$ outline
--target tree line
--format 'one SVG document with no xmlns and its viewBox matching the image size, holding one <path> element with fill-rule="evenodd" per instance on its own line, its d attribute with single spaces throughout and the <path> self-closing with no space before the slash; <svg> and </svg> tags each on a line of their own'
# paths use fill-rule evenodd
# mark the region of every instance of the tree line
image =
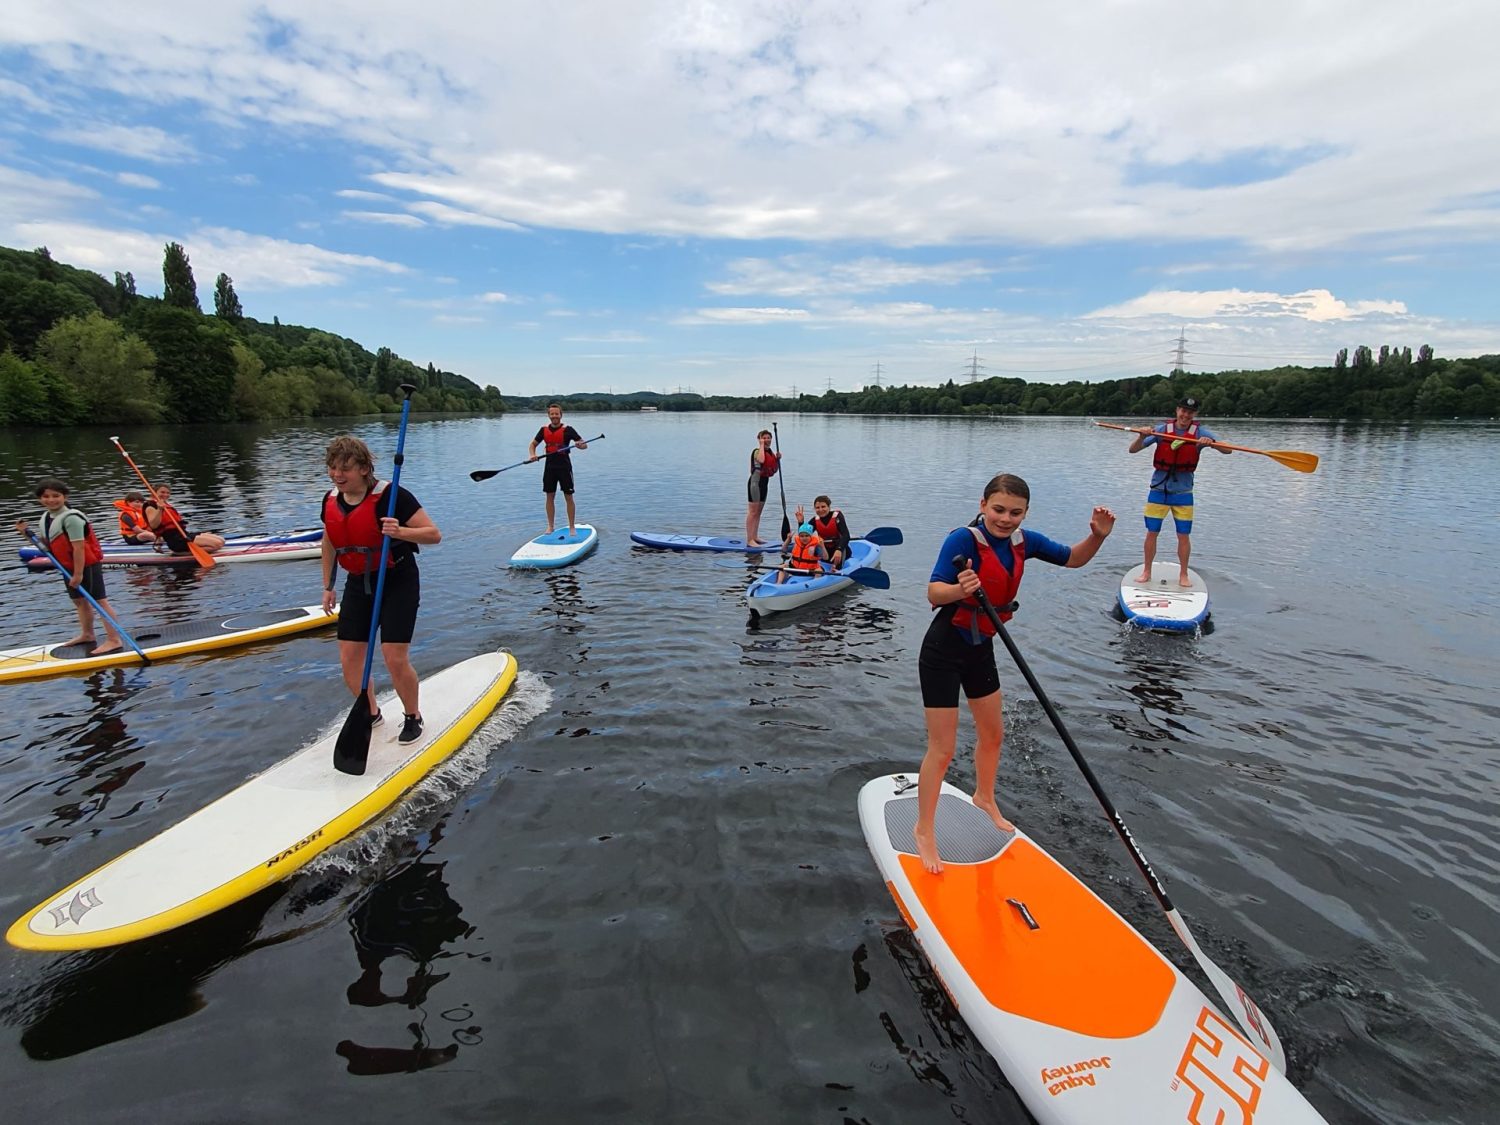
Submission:
<svg viewBox="0 0 1500 1125">
<path fill-rule="evenodd" d="M 175 241 L 164 248 L 162 297 L 139 296 L 132 273 L 115 273 L 113 285 L 101 275 L 56 261 L 45 247 L 27 251 L 0 247 L 0 424 L 55 426 L 84 423 L 235 422 L 400 411 L 400 384 L 412 383 L 414 411 L 501 413 L 505 407 L 499 391 L 429 364 L 423 368 L 383 347 L 372 353 L 354 340 L 309 327 L 261 322 L 245 316 L 231 278 L 220 272 L 214 286 L 212 316 L 202 311 L 188 254 Z"/>
</svg>

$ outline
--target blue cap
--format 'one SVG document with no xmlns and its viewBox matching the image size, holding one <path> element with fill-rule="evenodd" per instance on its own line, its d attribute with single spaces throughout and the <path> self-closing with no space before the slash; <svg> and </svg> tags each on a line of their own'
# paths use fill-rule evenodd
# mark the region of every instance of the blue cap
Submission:
<svg viewBox="0 0 1500 1125">
<path fill-rule="evenodd" d="M 802 523 L 798 529 L 799 534 L 812 534 L 814 530 L 813 526 L 809 523 Z"/>
</svg>

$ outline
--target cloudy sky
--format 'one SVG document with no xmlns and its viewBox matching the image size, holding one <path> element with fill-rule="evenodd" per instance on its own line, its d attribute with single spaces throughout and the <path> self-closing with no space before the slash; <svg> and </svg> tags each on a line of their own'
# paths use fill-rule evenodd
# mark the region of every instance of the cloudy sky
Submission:
<svg viewBox="0 0 1500 1125">
<path fill-rule="evenodd" d="M 0 24 L 0 245 L 50 248 L 56 258 L 103 272 L 132 270 L 141 292 L 160 293 L 163 243 L 185 244 L 207 304 L 218 272 L 228 272 L 249 316 L 320 326 L 516 393 L 689 388 L 707 393 L 847 389 L 874 382 L 934 383 L 970 371 L 1048 381 L 1113 378 L 1167 370 L 1180 335 L 1190 368 L 1206 370 L 1329 362 L 1338 347 L 1430 344 L 1443 357 L 1500 352 L 1500 66 L 1500 7 L 1491 2 L 1120 0 L 1044 6 L 1004 0 L 719 2 L 410 0 L 135 1 L 10 0 Z"/>
</svg>

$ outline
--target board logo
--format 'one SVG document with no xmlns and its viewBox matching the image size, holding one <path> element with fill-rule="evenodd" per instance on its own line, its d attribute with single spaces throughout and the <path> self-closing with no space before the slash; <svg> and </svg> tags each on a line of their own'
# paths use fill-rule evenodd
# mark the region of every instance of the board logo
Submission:
<svg viewBox="0 0 1500 1125">
<path fill-rule="evenodd" d="M 1177 1068 L 1174 1090 L 1184 1084 L 1193 1093 L 1186 1120 L 1193 1125 L 1252 1125 L 1269 1069 L 1269 1062 L 1255 1051 L 1217 1012 L 1205 1006 L 1200 1012 L 1195 1028 Z"/>
<path fill-rule="evenodd" d="M 93 887 L 86 890 L 78 892 L 66 903 L 49 908 L 49 912 L 54 921 L 54 928 L 59 928 L 70 923 L 76 925 L 88 911 L 103 904 Z"/>
<path fill-rule="evenodd" d="M 1041 1068 L 1040 1074 L 1042 1082 L 1047 1084 L 1048 1093 L 1053 1096 L 1081 1087 L 1092 1087 L 1096 1085 L 1096 1076 L 1092 1071 L 1100 1069 L 1110 1069 L 1112 1059 L 1106 1055 L 1056 1067 Z"/>
<path fill-rule="evenodd" d="M 270 858 L 264 865 L 268 868 L 273 867 L 289 857 L 304 849 L 323 835 L 323 829 L 320 828 L 308 836 Z"/>
</svg>

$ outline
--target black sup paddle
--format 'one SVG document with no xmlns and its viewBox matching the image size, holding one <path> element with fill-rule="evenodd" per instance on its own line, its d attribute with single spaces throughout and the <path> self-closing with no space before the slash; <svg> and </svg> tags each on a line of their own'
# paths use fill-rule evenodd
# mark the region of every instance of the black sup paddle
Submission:
<svg viewBox="0 0 1500 1125">
<path fill-rule="evenodd" d="M 784 544 L 791 532 L 791 526 L 786 503 L 783 474 L 781 466 L 781 452 L 779 446 L 779 428 L 777 423 L 773 421 L 773 436 L 775 440 L 775 450 L 777 458 L 777 477 L 780 490 L 781 505 L 783 510 L 783 519 L 781 527 L 781 539 Z"/>
<path fill-rule="evenodd" d="M 334 768 L 340 772 L 358 776 L 366 771 L 373 718 L 369 708 L 367 694 L 371 679 L 374 649 L 379 629 L 380 617 L 391 539 L 383 535 L 376 584 L 372 603 L 370 627 L 360 688 L 336 741 L 333 759 Z M 402 384 L 403 403 L 386 514 L 386 518 L 394 518 L 404 455 L 404 443 L 410 410 L 410 399 L 416 388 L 410 384 Z"/>
<path fill-rule="evenodd" d="M 476 482 L 486 480 L 511 469 L 540 461 L 545 457 L 554 454 L 545 454 L 539 457 L 533 457 L 499 469 L 470 471 L 470 478 Z M 606 435 L 602 433 L 594 438 L 586 439 L 583 443 L 584 445 L 604 439 Z M 570 444 L 554 452 L 558 454 L 570 452 L 575 446 Z"/>
</svg>

